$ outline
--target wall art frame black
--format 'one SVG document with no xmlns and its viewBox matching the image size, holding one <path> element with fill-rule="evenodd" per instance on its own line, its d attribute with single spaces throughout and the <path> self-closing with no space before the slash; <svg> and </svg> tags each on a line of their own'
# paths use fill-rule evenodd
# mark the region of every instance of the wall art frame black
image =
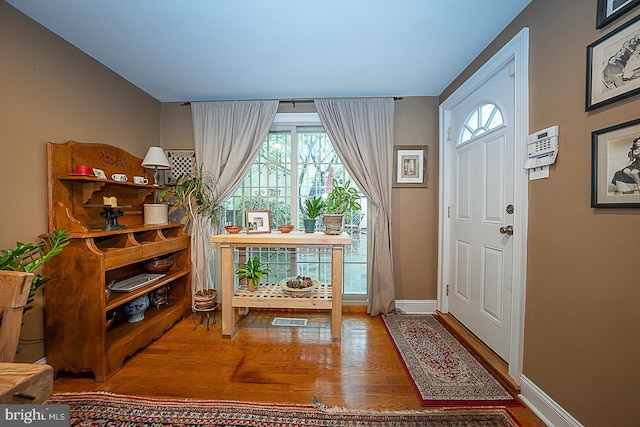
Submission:
<svg viewBox="0 0 640 427">
<path fill-rule="evenodd" d="M 640 93 L 640 42 L 640 16 L 637 17 L 597 40 L 587 47 L 586 111 L 590 111 L 611 104 Z"/>
<path fill-rule="evenodd" d="M 640 208 L 640 118 L 592 132 L 592 177 L 591 208 Z"/>
<path fill-rule="evenodd" d="M 596 28 L 600 29 L 604 27 L 622 16 L 635 7 L 640 4 L 640 0 L 598 0 L 597 7 L 596 24 Z"/>
</svg>

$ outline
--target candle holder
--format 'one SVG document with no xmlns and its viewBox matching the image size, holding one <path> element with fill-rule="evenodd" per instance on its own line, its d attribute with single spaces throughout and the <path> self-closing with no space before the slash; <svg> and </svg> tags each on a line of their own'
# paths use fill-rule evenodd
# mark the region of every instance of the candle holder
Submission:
<svg viewBox="0 0 640 427">
<path fill-rule="evenodd" d="M 104 231 L 118 230 L 125 229 L 126 226 L 119 224 L 117 218 L 121 217 L 124 213 L 124 211 L 115 207 L 111 206 L 103 206 L 104 212 L 100 212 L 100 216 L 105 219 L 105 224 Z"/>
</svg>

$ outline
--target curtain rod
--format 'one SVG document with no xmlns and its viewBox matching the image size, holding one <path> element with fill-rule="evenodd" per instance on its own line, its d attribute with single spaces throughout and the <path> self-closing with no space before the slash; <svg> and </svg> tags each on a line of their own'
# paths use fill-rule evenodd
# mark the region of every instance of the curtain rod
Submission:
<svg viewBox="0 0 640 427">
<path fill-rule="evenodd" d="M 295 108 L 295 104 L 305 104 L 312 103 L 315 101 L 311 99 L 292 99 L 290 100 L 279 100 L 280 105 L 281 104 L 286 103 L 290 103 L 294 106 L 292 107 Z M 182 107 L 190 106 L 191 102 L 187 101 L 179 105 Z M 403 99 L 403 97 L 393 97 L 394 101 L 399 101 Z"/>
</svg>

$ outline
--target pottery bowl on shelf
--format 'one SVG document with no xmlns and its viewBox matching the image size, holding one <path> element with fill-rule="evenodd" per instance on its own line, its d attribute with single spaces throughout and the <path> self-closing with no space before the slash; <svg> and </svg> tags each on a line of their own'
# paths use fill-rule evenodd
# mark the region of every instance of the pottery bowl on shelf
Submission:
<svg viewBox="0 0 640 427">
<path fill-rule="evenodd" d="M 225 225 L 225 229 L 228 233 L 233 234 L 239 233 L 242 229 L 242 226 L 231 225 L 227 225 L 226 227 Z"/>
<path fill-rule="evenodd" d="M 146 263 L 142 266 L 145 271 L 149 273 L 163 273 L 167 271 L 173 265 L 173 260 L 169 258 L 163 259 L 155 259 L 150 261 Z"/>
<path fill-rule="evenodd" d="M 287 224 L 285 225 L 280 225 L 278 226 L 278 230 L 283 233 L 288 233 L 292 231 L 294 227 L 293 225 Z"/>
</svg>

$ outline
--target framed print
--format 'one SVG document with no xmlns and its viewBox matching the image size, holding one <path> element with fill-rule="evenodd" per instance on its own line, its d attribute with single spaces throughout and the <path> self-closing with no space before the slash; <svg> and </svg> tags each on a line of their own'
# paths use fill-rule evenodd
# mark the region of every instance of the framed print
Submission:
<svg viewBox="0 0 640 427">
<path fill-rule="evenodd" d="M 597 11 L 596 28 L 600 29 L 617 19 L 639 4 L 640 4 L 640 0 L 598 0 L 597 7 Z"/>
<path fill-rule="evenodd" d="M 587 67 L 586 110 L 589 111 L 640 93 L 640 15 L 632 20 L 601 38 L 587 47 Z"/>
<path fill-rule="evenodd" d="M 428 146 L 424 145 L 409 146 L 403 145 L 398 146 L 394 146 L 394 160 L 393 187 L 427 187 L 427 150 Z"/>
<path fill-rule="evenodd" d="M 97 168 L 92 168 L 94 175 L 99 179 L 107 180 L 106 176 L 105 172 L 101 169 Z"/>
<path fill-rule="evenodd" d="M 251 211 L 247 210 L 246 213 L 246 230 L 247 234 L 252 233 L 271 233 L 270 218 L 270 211 L 266 210 L 257 210 Z"/>
<path fill-rule="evenodd" d="M 640 207 L 640 119 L 631 121 L 593 132 L 592 139 L 592 207 L 597 208 L 635 208 Z"/>
</svg>

